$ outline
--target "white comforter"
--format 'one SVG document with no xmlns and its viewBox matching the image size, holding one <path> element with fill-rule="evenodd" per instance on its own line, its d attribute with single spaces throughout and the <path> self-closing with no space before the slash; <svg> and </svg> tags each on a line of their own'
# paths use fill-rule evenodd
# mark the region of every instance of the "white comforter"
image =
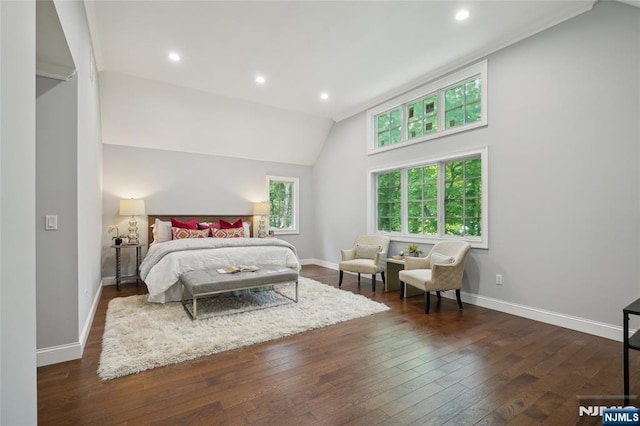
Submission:
<svg viewBox="0 0 640 426">
<path fill-rule="evenodd" d="M 259 239 L 255 238 L 196 238 L 169 241 L 152 245 L 140 267 L 140 276 L 147 286 L 149 291 L 148 301 L 162 303 L 181 300 L 181 286 L 178 281 L 181 274 L 187 271 L 243 264 L 247 265 L 258 264 L 267 264 L 291 267 L 299 270 L 300 266 L 295 247 L 287 242 L 274 238 Z"/>
</svg>

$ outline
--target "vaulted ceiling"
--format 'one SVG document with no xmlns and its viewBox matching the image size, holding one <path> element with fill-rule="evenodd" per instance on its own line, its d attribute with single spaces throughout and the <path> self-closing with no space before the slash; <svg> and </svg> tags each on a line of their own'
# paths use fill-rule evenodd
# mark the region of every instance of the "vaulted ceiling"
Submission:
<svg viewBox="0 0 640 426">
<path fill-rule="evenodd" d="M 287 162 L 312 164 L 333 121 L 339 121 L 417 85 L 591 9 L 596 0 L 501 1 L 230 1 L 116 1 L 86 0 L 85 4 L 98 68 L 105 81 L 102 95 L 109 97 L 107 90 L 127 92 L 134 82 L 184 89 L 185 93 L 229 101 L 241 111 L 269 108 L 283 116 L 304 117 L 318 124 L 318 138 L 300 145 L 298 130 L 282 147 L 282 151 L 307 149 L 309 154 L 283 159 Z M 127 143 L 125 130 L 116 131 L 116 123 L 106 123 L 105 143 Z M 277 133 L 266 135 L 264 125 L 260 133 L 247 134 L 241 142 L 261 144 L 278 138 Z M 211 141 L 212 148 L 187 149 L 235 156 Z M 113 105 L 106 105 L 106 117 L 123 121 Z M 463 8 L 469 11 L 468 19 L 458 22 L 454 15 Z M 172 52 L 180 54 L 180 62 L 171 61 L 167 56 Z M 201 134 L 220 133 L 220 128 L 205 128 Z M 258 74 L 265 78 L 264 84 L 256 84 Z M 328 100 L 319 98 L 323 92 L 328 94 Z M 140 143 L 144 147 L 156 142 Z M 164 114 L 175 116 L 175 110 Z"/>
<path fill-rule="evenodd" d="M 594 0 L 535 1 L 419 1 L 415 2 L 389 1 L 279 1 L 87 1 L 98 71 L 108 70 L 328 118 L 339 119 L 359 111 L 386 94 L 448 69 L 458 66 L 590 9 Z M 459 22 L 455 20 L 456 11 L 463 8 L 469 9 L 469 19 Z M 179 53 L 182 61 L 173 64 L 167 56 L 172 51 Z M 266 83 L 259 87 L 254 80 L 259 73 L 265 77 Z M 319 98 L 321 92 L 328 92 L 329 99 L 324 101 Z"/>
</svg>

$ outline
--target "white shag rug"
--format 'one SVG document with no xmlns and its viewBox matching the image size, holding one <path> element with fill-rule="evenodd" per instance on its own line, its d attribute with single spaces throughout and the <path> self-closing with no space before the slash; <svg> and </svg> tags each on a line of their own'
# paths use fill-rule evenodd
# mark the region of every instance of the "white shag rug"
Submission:
<svg viewBox="0 0 640 426">
<path fill-rule="evenodd" d="M 104 381 L 166 365 L 177 363 L 338 323 L 388 310 L 387 306 L 362 296 L 338 289 L 304 277 L 299 278 L 299 303 L 294 303 L 277 292 L 293 297 L 295 293 L 293 285 L 279 287 L 275 291 L 243 292 L 238 295 L 224 295 L 198 302 L 198 320 L 193 321 L 178 301 L 164 304 L 148 303 L 146 295 L 115 298 L 109 302 L 98 370 L 99 377 Z"/>
</svg>

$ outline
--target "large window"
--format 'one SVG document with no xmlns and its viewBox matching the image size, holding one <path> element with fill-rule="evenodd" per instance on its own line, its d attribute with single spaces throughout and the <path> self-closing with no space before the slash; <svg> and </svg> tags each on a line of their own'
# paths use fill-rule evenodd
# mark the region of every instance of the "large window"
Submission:
<svg viewBox="0 0 640 426">
<path fill-rule="evenodd" d="M 387 234 L 395 240 L 404 241 L 433 242 L 446 239 L 465 239 L 475 247 L 487 247 L 488 228 L 487 148 L 481 148 L 458 154 L 408 163 L 399 167 L 370 170 L 370 201 L 371 209 L 369 227 L 371 232 Z"/>
<path fill-rule="evenodd" d="M 271 230 L 276 234 L 293 234 L 299 232 L 298 225 L 298 208 L 299 204 L 298 197 L 298 190 L 299 182 L 298 178 L 269 176 L 267 178 L 270 207 L 269 225 Z"/>
<path fill-rule="evenodd" d="M 418 88 L 368 111 L 369 131 L 369 155 L 410 144 L 417 143 L 485 125 L 488 121 L 486 103 L 487 82 L 486 75 L 486 61 L 484 61 Z"/>
</svg>

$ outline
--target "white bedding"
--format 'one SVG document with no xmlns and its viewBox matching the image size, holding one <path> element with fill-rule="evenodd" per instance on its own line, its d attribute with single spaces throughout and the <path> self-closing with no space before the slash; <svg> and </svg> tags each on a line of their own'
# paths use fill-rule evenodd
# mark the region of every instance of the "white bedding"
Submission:
<svg viewBox="0 0 640 426">
<path fill-rule="evenodd" d="M 148 301 L 162 303 L 181 300 L 182 287 L 179 281 L 179 275 L 186 271 L 222 267 L 241 264 L 267 264 L 291 267 L 299 270 L 300 266 L 295 247 L 285 241 L 274 238 L 259 239 L 255 238 L 194 238 L 168 241 L 152 245 L 140 267 L 140 276 L 147 286 L 149 291 Z"/>
</svg>

